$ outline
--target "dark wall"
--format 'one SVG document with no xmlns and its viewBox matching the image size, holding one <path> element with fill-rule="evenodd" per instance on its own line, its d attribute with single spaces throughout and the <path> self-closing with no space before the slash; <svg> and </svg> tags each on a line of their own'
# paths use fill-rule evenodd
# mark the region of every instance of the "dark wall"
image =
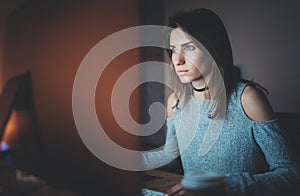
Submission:
<svg viewBox="0 0 300 196">
<path fill-rule="evenodd" d="M 148 112 L 150 105 L 156 102 L 161 102 L 159 103 L 165 104 L 165 99 L 164 90 L 165 86 L 163 84 L 152 82 L 144 83 L 142 87 L 141 117 L 142 123 L 146 123 L 151 120 Z M 164 12 L 163 1 L 159 0 L 154 0 L 152 1 L 142 1 L 141 6 L 141 25 L 163 25 Z M 152 47 L 146 47 L 141 49 L 141 61 L 145 62 L 148 61 L 153 61 L 164 62 L 164 49 Z M 142 144 L 143 144 L 142 148 L 147 149 L 151 149 L 160 146 L 163 142 L 164 144 L 165 136 L 164 128 L 162 128 L 154 134 L 147 137 L 142 137 Z M 147 70 L 140 74 L 143 77 L 149 74 Z M 163 74 L 160 75 L 163 77 Z"/>
<path fill-rule="evenodd" d="M 139 25 L 139 2 L 135 0 L 126 3 L 117 0 L 103 1 L 77 1 L 65 0 L 37 1 L 33 0 L 25 2 L 23 6 L 13 12 L 7 19 L 4 62 L 3 71 L 3 81 L 26 71 L 30 71 L 32 75 L 33 93 L 37 122 L 42 142 L 44 146 L 48 164 L 47 167 L 54 180 L 60 181 L 69 180 L 94 184 L 96 189 L 103 192 L 110 191 L 110 195 L 137 195 L 138 187 L 137 176 L 129 172 L 122 171 L 107 165 L 90 153 L 81 140 L 76 129 L 72 112 L 72 89 L 76 72 L 83 58 L 92 47 L 108 35 L 128 27 Z M 107 68 L 99 80 L 95 96 L 95 103 L 98 117 L 107 133 L 114 141 L 122 145 L 137 149 L 138 143 L 137 138 L 125 133 L 116 123 L 112 115 L 110 104 L 110 95 L 115 82 L 122 72 L 138 62 L 138 51 L 132 51 L 115 59 Z M 133 115 L 138 118 L 139 93 L 137 92 L 132 98 L 135 104 L 130 105 Z"/>
</svg>

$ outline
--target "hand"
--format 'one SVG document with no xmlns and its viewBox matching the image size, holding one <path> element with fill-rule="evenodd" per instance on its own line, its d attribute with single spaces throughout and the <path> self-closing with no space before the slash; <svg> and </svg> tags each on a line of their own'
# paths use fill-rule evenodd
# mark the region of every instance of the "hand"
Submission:
<svg viewBox="0 0 300 196">
<path fill-rule="evenodd" d="M 181 184 L 176 184 L 176 185 L 172 187 L 172 188 L 167 191 L 167 195 L 170 196 L 178 196 L 185 195 L 185 190 L 182 188 Z"/>
</svg>

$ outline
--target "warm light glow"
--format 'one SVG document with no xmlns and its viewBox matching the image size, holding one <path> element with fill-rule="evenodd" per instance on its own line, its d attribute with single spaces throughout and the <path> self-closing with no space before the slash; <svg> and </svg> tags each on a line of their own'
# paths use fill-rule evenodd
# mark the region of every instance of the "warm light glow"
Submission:
<svg viewBox="0 0 300 196">
<path fill-rule="evenodd" d="M 17 133 L 17 114 L 14 110 L 11 114 L 7 124 L 5 128 L 3 137 L 1 143 L 1 150 L 2 148 L 2 143 L 4 143 L 8 146 L 10 146 L 11 142 Z"/>
</svg>

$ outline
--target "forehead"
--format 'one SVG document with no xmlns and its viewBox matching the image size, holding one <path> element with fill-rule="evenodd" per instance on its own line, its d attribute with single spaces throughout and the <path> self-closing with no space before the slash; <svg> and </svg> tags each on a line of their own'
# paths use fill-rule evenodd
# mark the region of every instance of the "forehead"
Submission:
<svg viewBox="0 0 300 196">
<path fill-rule="evenodd" d="M 175 29 L 171 31 L 170 36 L 170 45 L 177 46 L 179 46 L 185 43 L 192 41 L 192 40 L 187 33 L 186 33 L 179 28 L 175 28 Z"/>
</svg>

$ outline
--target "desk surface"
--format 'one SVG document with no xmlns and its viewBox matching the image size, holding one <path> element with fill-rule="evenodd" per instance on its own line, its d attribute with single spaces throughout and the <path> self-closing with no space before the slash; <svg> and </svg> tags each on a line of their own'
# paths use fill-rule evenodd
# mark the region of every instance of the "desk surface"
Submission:
<svg viewBox="0 0 300 196">
<path fill-rule="evenodd" d="M 146 188 L 162 192 L 166 192 L 168 190 L 176 184 L 177 184 L 181 181 L 182 177 L 182 175 L 180 175 L 173 173 L 168 172 L 160 170 L 151 170 L 144 173 L 147 175 L 154 176 L 154 178 L 149 180 L 144 181 L 143 186 L 145 188 Z"/>
<path fill-rule="evenodd" d="M 79 194 L 69 191 L 56 188 L 49 184 L 44 180 L 33 175 L 24 172 L 18 169 L 13 168 L 10 164 L 12 164 L 11 160 L 7 161 L 5 158 L 6 155 L 0 154 L 0 195 L 25 195 L 29 196 L 44 195 L 68 196 L 79 196 Z"/>
</svg>

